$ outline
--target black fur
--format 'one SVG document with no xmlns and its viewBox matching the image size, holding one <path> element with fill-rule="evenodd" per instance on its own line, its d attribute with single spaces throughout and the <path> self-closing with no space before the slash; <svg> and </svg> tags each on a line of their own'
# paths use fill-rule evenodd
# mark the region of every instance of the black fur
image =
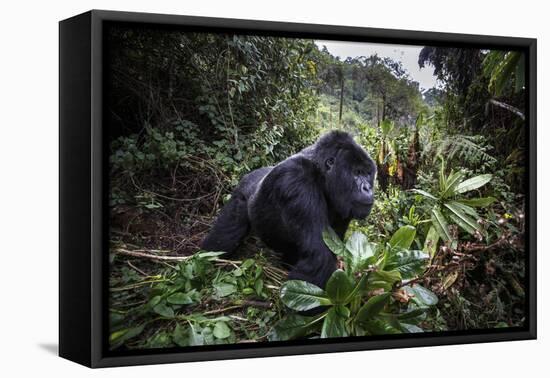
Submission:
<svg viewBox="0 0 550 378">
<path fill-rule="evenodd" d="M 365 218 L 372 208 L 375 165 L 364 149 L 355 143 L 349 134 L 336 130 L 323 136 L 313 145 L 290 157 L 273 167 L 260 168 L 244 176 L 234 191 L 230 200 L 221 211 L 212 229 L 202 244 L 203 250 L 233 252 L 251 230 L 270 248 L 282 254 L 284 260 L 293 266 L 288 278 L 304 280 L 323 287 L 336 267 L 336 258 L 322 240 L 322 232 L 330 225 L 342 238 L 350 221 L 355 218 Z"/>
</svg>

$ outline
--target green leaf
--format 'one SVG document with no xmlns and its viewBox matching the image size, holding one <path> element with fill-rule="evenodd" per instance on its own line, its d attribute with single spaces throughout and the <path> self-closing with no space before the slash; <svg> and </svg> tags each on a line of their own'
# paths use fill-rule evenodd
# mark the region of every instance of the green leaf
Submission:
<svg viewBox="0 0 550 378">
<path fill-rule="evenodd" d="M 425 331 L 421 328 L 415 325 L 406 323 L 401 323 L 400 325 L 403 331 L 407 333 L 421 333 Z"/>
<path fill-rule="evenodd" d="M 416 234 L 416 228 L 410 225 L 406 225 L 399 228 L 393 235 L 389 243 L 391 247 L 401 249 L 409 249 L 413 242 Z"/>
<path fill-rule="evenodd" d="M 183 327 L 179 324 L 177 324 L 172 335 L 172 339 L 178 346 L 182 347 L 189 346 L 189 342 L 188 331 Z"/>
<path fill-rule="evenodd" d="M 261 295 L 263 290 L 264 284 L 263 280 L 259 278 L 259 279 L 256 280 L 254 285 L 255 291 L 257 295 Z"/>
<path fill-rule="evenodd" d="M 161 301 L 162 297 L 159 295 L 155 296 L 148 302 L 148 304 L 151 308 L 156 306 Z"/>
<path fill-rule="evenodd" d="M 428 230 L 428 231 L 424 244 L 423 249 L 428 252 L 430 256 L 433 256 L 437 250 L 437 246 L 439 239 L 439 234 L 434 226 L 432 225 Z"/>
<path fill-rule="evenodd" d="M 334 307 L 337 313 L 341 316 L 347 319 L 348 318 L 350 317 L 351 312 L 349 308 L 345 305 L 335 305 Z"/>
<path fill-rule="evenodd" d="M 160 303 L 153 307 L 153 311 L 162 316 L 168 318 L 173 318 L 174 316 L 174 312 L 172 308 L 168 306 L 163 302 Z"/>
<path fill-rule="evenodd" d="M 237 291 L 237 287 L 235 285 L 227 283 L 218 283 L 213 285 L 214 290 L 215 289 L 217 297 L 225 297 L 234 293 Z"/>
<path fill-rule="evenodd" d="M 390 300 L 391 293 L 385 293 L 383 294 L 377 295 L 370 298 L 360 309 L 357 314 L 356 319 L 359 322 L 365 322 L 371 319 L 380 313 L 380 312 Z"/>
<path fill-rule="evenodd" d="M 493 179 L 491 174 L 483 174 L 466 180 L 462 182 L 457 186 L 456 191 L 458 193 L 464 193 L 478 188 L 483 186 Z"/>
<path fill-rule="evenodd" d="M 441 238 L 445 241 L 449 241 L 451 240 L 451 236 L 448 230 L 448 225 L 444 217 L 438 208 L 433 208 L 432 211 L 432 223 L 435 229 L 438 233 Z"/>
<path fill-rule="evenodd" d="M 437 198 L 433 195 L 423 190 L 417 189 L 412 189 L 411 191 L 419 194 L 430 199 L 438 201 L 437 200 Z"/>
<path fill-rule="evenodd" d="M 476 230 L 480 230 L 481 226 L 475 220 L 470 217 L 459 207 L 452 203 L 445 203 L 444 206 L 448 208 L 454 214 L 451 214 L 451 219 L 463 229 L 468 233 L 473 234 Z"/>
<path fill-rule="evenodd" d="M 396 318 L 401 321 L 405 321 L 413 319 L 424 314 L 429 308 L 427 307 L 419 307 L 407 312 L 399 314 Z"/>
<path fill-rule="evenodd" d="M 432 306 L 438 304 L 438 297 L 431 291 L 418 284 L 413 285 L 415 286 L 405 286 L 404 289 L 408 294 L 413 296 L 413 300 L 421 306 Z"/>
<path fill-rule="evenodd" d="M 323 231 L 323 239 L 328 248 L 337 256 L 343 256 L 347 251 L 344 244 L 332 228 L 329 227 L 327 230 Z"/>
<path fill-rule="evenodd" d="M 361 295 L 366 290 L 368 281 L 368 274 L 362 274 L 361 278 L 344 302 L 349 303 L 354 298 L 358 295 Z"/>
<path fill-rule="evenodd" d="M 354 283 L 343 270 L 335 270 L 329 279 L 326 285 L 326 293 L 330 299 L 332 303 L 337 304 L 344 304 L 349 295 L 352 291 L 354 287 Z"/>
<path fill-rule="evenodd" d="M 496 201 L 496 198 L 492 197 L 479 197 L 481 198 L 467 199 L 460 199 L 456 201 L 462 204 L 474 207 L 482 207 L 480 208 L 486 207 L 490 205 Z"/>
<path fill-rule="evenodd" d="M 281 289 L 281 301 L 288 307 L 297 311 L 305 311 L 317 307 L 331 304 L 331 301 L 323 290 L 315 285 L 308 282 L 297 280 L 289 280 L 284 283 Z"/>
<path fill-rule="evenodd" d="M 196 328 L 190 322 L 189 335 L 189 344 L 190 346 L 194 346 L 203 345 L 204 343 L 204 338 L 201 334 L 197 332 Z"/>
<path fill-rule="evenodd" d="M 385 266 L 385 269 L 392 270 L 396 270 L 400 272 L 403 279 L 408 279 L 420 275 L 424 271 L 430 256 L 427 252 L 415 250 L 403 250 L 390 257 Z"/>
<path fill-rule="evenodd" d="M 362 324 L 365 329 L 372 335 L 377 335 L 396 334 L 401 333 L 401 331 L 392 326 L 390 323 L 385 320 L 380 319 L 376 318 L 377 319 L 372 319 L 363 323 Z"/>
<path fill-rule="evenodd" d="M 390 291 L 395 283 L 401 281 L 401 275 L 399 271 L 395 270 L 391 271 L 373 271 L 368 274 L 367 282 L 367 286 L 370 291 L 375 289 L 382 288 L 387 291 Z"/>
<path fill-rule="evenodd" d="M 375 251 L 372 243 L 369 243 L 365 234 L 356 230 L 349 238 L 346 243 L 346 247 L 349 252 L 351 256 L 351 265 L 350 269 L 354 271 L 358 270 L 372 262 L 374 259 Z"/>
<path fill-rule="evenodd" d="M 222 321 L 219 321 L 215 323 L 215 325 L 213 331 L 214 336 L 219 339 L 224 339 L 230 336 L 231 332 L 230 328 L 228 327 L 226 323 Z"/>
<path fill-rule="evenodd" d="M 441 194 L 441 198 L 446 198 L 455 194 L 455 189 L 456 191 L 457 187 L 464 176 L 463 172 L 458 171 L 460 172 L 452 173 L 450 174 L 446 181 L 446 185 L 445 190 Z"/>
<path fill-rule="evenodd" d="M 321 338 L 344 337 L 348 336 L 348 332 L 346 328 L 346 318 L 340 315 L 337 310 L 336 307 L 332 307 L 327 313 L 322 327 L 321 334 Z"/>
<path fill-rule="evenodd" d="M 175 293 L 171 295 L 167 298 L 167 302 L 171 304 L 184 305 L 193 303 L 192 299 L 186 293 L 178 292 L 180 293 Z"/>
<path fill-rule="evenodd" d="M 326 313 L 319 316 L 313 317 L 308 317 L 296 314 L 291 314 L 277 322 L 269 333 L 268 338 L 269 341 L 281 341 L 290 340 L 303 337 L 315 331 L 321 325 L 320 320 L 326 316 Z"/>
<path fill-rule="evenodd" d="M 476 220 L 480 218 L 479 214 L 477 212 L 474 208 L 470 206 L 457 201 L 450 201 L 448 203 L 462 211 L 467 214 L 468 214 L 476 219 Z"/>
</svg>

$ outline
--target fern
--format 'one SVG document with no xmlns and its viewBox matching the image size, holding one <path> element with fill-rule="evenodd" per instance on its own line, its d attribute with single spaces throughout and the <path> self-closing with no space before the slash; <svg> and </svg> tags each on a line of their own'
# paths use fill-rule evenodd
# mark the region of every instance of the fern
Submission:
<svg viewBox="0 0 550 378">
<path fill-rule="evenodd" d="M 432 153 L 436 156 L 444 156 L 447 161 L 454 159 L 460 160 L 463 164 L 471 167 L 478 166 L 488 167 L 493 165 L 498 161 L 488 153 L 493 147 L 486 144 L 485 139 L 481 136 L 473 136 L 458 134 L 456 135 L 450 135 L 440 140 L 433 141 L 430 146 L 425 149 L 425 153 Z"/>
</svg>

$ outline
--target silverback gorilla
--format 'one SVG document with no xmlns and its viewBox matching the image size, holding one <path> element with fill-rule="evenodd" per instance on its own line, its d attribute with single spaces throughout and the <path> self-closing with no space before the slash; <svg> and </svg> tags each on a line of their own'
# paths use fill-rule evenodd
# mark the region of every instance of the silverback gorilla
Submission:
<svg viewBox="0 0 550 378">
<path fill-rule="evenodd" d="M 367 217 L 374 202 L 373 184 L 376 168 L 374 163 L 365 150 L 355 143 L 349 133 L 334 131 L 324 135 L 314 144 L 272 167 L 259 168 L 244 176 L 233 192 L 230 200 L 221 211 L 212 229 L 201 245 L 203 250 L 233 252 L 250 230 L 269 247 L 282 255 L 283 260 L 292 266 L 288 278 L 307 281 L 323 288 L 336 267 L 336 258 L 323 242 L 322 233 L 329 225 L 342 238 L 351 220 Z"/>
</svg>

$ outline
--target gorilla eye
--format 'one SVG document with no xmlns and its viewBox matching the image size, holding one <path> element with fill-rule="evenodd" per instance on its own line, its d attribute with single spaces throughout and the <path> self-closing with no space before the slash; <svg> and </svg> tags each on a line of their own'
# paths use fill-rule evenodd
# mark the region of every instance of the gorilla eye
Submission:
<svg viewBox="0 0 550 378">
<path fill-rule="evenodd" d="M 327 159 L 325 163 L 326 163 L 326 165 L 327 169 L 331 169 L 334 164 L 334 159 L 335 158 L 331 157 Z"/>
</svg>

